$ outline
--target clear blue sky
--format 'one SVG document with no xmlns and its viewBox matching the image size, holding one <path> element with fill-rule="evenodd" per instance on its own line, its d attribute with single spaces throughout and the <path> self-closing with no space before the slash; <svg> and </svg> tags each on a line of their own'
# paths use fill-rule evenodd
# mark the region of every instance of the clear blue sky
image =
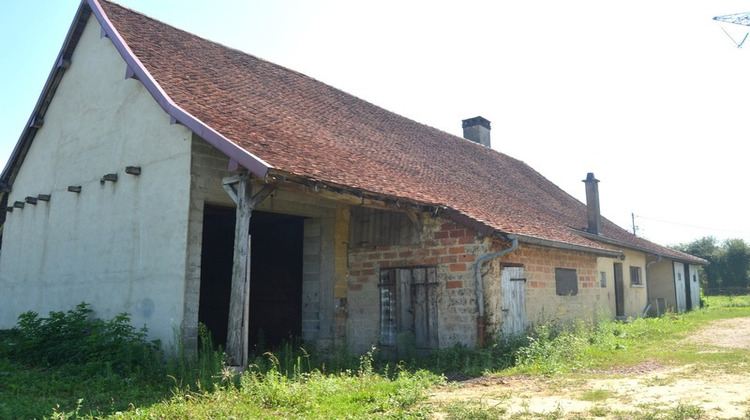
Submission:
<svg viewBox="0 0 750 420">
<path fill-rule="evenodd" d="M 600 181 L 602 214 L 628 229 L 634 212 L 640 235 L 663 244 L 687 242 L 710 234 L 721 239 L 738 237 L 750 242 L 750 200 L 747 195 L 748 137 L 747 123 L 750 107 L 750 45 L 739 50 L 711 17 L 750 10 L 750 2 L 735 0 L 676 0 L 613 2 L 590 0 L 515 2 L 472 1 L 226 0 L 119 0 L 121 4 L 181 28 L 301 72 L 402 115 L 460 136 L 460 119 L 481 115 L 492 122 L 493 148 L 524 161 L 577 198 L 584 200 L 583 178 L 592 171 Z M 79 3 L 75 0 L 25 0 L 0 3 L 0 48 L 4 64 L 0 68 L 0 163 L 4 163 L 16 143 L 50 71 Z M 724 26 L 735 37 L 744 36 L 744 28 Z"/>
</svg>

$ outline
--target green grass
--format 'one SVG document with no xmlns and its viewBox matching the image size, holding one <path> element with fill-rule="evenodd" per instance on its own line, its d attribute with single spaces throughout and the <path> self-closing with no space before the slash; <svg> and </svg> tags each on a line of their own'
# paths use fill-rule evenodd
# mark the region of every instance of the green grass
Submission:
<svg viewBox="0 0 750 420">
<path fill-rule="evenodd" d="M 324 374 L 318 371 L 290 378 L 273 370 L 265 373 L 254 371 L 242 376 L 239 386 L 230 384 L 208 392 L 199 390 L 194 392 L 180 391 L 169 400 L 149 407 L 140 408 L 120 414 L 116 418 L 131 419 L 236 418 L 289 418 L 293 419 L 368 418 L 424 418 L 427 412 L 416 406 L 426 398 L 425 390 L 441 382 L 441 378 L 425 371 L 412 372 L 400 371 L 393 380 L 365 370 L 354 373 Z"/>
<path fill-rule="evenodd" d="M 587 391 L 583 392 L 579 398 L 582 401 L 596 402 L 603 401 L 607 399 L 615 397 L 617 395 L 612 391 L 608 390 L 604 390 L 598 389 L 600 390 L 595 390 Z"/>
<path fill-rule="evenodd" d="M 741 295 L 739 296 L 717 296 L 703 297 L 706 301 L 708 308 L 728 308 L 732 307 L 741 308 L 745 308 L 750 307 L 750 295 Z"/>
<path fill-rule="evenodd" d="M 443 374 L 453 377 L 477 376 L 484 373 L 540 375 L 565 377 L 617 366 L 630 366 L 648 360 L 664 364 L 691 364 L 697 369 L 744 372 L 750 364 L 746 352 L 727 350 L 698 354 L 699 346 L 683 341 L 684 336 L 714 320 L 750 315 L 750 300 L 743 297 L 707 297 L 708 308 L 686 314 L 668 314 L 659 318 L 635 319 L 625 323 L 602 320 L 592 324 L 539 325 L 527 335 L 481 350 L 458 346 L 436 352 L 428 357 L 395 363 L 381 358 L 373 351 L 359 358 L 346 353 L 324 361 L 290 344 L 271 354 L 255 355 L 253 368 L 240 377 L 222 368 L 222 354 L 212 350 L 209 339 L 196 356 L 177 348 L 178 357 L 165 362 L 150 343 L 143 342 L 141 333 L 125 327 L 125 317 L 87 324 L 81 316 L 85 306 L 66 314 L 56 313 L 48 318 L 29 315 L 21 329 L 0 332 L 0 418 L 114 419 L 247 418 L 427 418 L 436 410 L 451 418 L 481 419 L 502 417 L 507 413 L 506 400 L 493 405 L 479 401 L 425 403 L 430 389 L 445 382 Z M 628 413 L 612 413 L 596 404 L 589 415 L 605 414 L 629 418 L 699 418 L 702 414 L 699 406 L 683 405 L 670 409 L 643 405 Z M 62 346 L 56 353 L 36 346 L 49 344 L 52 336 L 63 330 L 85 335 L 95 330 L 107 345 L 102 347 L 100 340 L 85 339 L 79 343 L 67 335 L 57 339 Z M 611 396 L 607 391 L 595 390 L 582 393 L 579 398 L 599 404 Z M 560 410 L 537 414 L 528 409 L 517 418 L 555 418 L 562 415 Z M 77 328 L 59 328 L 68 322 Z"/>
<path fill-rule="evenodd" d="M 451 420 L 492 420 L 502 418 L 507 412 L 507 408 L 504 407 L 502 403 L 496 404 L 490 404 L 483 401 L 473 402 L 475 401 L 454 401 L 441 406 L 440 411 L 446 414 L 446 419 Z"/>
</svg>

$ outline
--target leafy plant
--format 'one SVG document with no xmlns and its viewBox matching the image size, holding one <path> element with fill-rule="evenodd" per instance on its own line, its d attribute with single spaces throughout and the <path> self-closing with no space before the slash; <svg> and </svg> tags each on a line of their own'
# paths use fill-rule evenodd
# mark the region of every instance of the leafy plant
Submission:
<svg viewBox="0 0 750 420">
<path fill-rule="evenodd" d="M 51 311 L 48 317 L 40 317 L 38 313 L 31 311 L 21 314 L 15 330 L 9 334 L 9 353 L 11 357 L 33 366 L 59 366 L 67 364 L 87 365 L 85 364 L 105 365 L 112 370 L 125 373 L 136 367 L 148 367 L 157 359 L 159 343 L 146 341 L 147 331 L 145 327 L 137 331 L 129 322 L 131 318 L 123 312 L 110 320 L 92 319 L 91 315 L 93 311 L 87 303 L 80 303 L 73 309 L 66 312 Z"/>
</svg>

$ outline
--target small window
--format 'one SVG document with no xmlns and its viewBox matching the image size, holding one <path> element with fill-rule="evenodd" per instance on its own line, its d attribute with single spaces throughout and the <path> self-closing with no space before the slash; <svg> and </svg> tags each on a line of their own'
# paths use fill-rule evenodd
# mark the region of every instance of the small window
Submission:
<svg viewBox="0 0 750 420">
<path fill-rule="evenodd" d="M 607 287 L 607 279 L 606 272 L 602 271 L 601 273 L 600 271 L 600 287 L 605 288 Z"/>
<path fill-rule="evenodd" d="M 437 313 L 437 280 L 435 267 L 418 267 L 414 268 L 399 268 L 380 270 L 380 342 L 381 346 L 396 347 L 403 338 L 407 338 L 407 342 L 413 342 L 416 347 L 426 349 L 437 348 L 438 342 Z"/>
<path fill-rule="evenodd" d="M 631 266 L 630 269 L 630 279 L 631 285 L 643 285 L 642 275 L 641 267 L 637 267 Z"/>
<path fill-rule="evenodd" d="M 557 295 L 577 295 L 578 291 L 577 276 L 576 269 L 555 268 L 556 290 Z"/>
</svg>

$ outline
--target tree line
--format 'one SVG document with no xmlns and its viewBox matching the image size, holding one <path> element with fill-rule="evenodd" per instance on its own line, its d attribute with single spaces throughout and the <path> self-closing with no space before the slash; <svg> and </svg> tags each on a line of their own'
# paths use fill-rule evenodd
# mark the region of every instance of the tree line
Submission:
<svg viewBox="0 0 750 420">
<path fill-rule="evenodd" d="M 704 294 L 708 295 L 727 294 L 746 294 L 750 292 L 750 247 L 743 239 L 729 239 L 719 243 L 715 237 L 707 236 L 689 243 L 672 246 L 672 248 L 710 261 L 708 265 L 701 268 L 701 284 Z"/>
</svg>

